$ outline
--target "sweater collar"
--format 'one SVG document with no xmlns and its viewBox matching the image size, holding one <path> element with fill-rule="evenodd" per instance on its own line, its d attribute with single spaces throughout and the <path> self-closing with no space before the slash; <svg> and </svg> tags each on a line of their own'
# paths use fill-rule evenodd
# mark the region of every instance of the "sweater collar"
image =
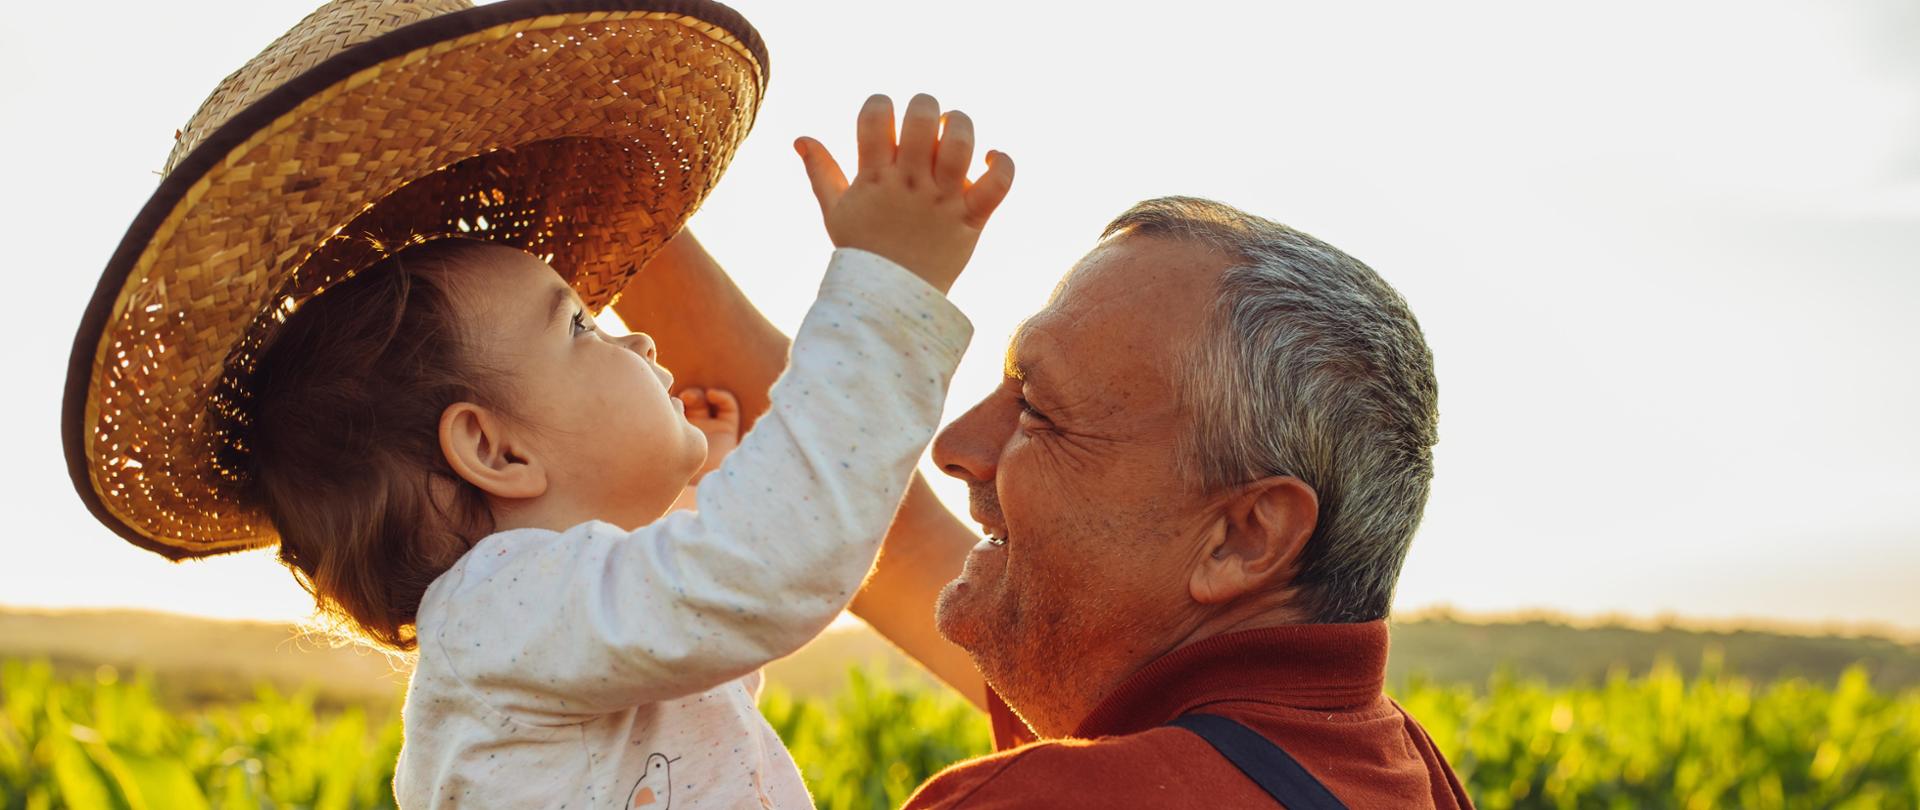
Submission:
<svg viewBox="0 0 1920 810">
<path fill-rule="evenodd" d="M 1247 700 L 1305 710 L 1334 711 L 1352 710 L 1374 703 L 1384 688 L 1389 637 L 1385 620 L 1365 623 L 1290 625 L 1233 632 L 1190 643 L 1161 656 L 1127 678 L 1086 717 L 1073 736 L 1083 738 L 1134 733 L 1162 725 L 1200 705 L 1229 700 Z"/>
</svg>

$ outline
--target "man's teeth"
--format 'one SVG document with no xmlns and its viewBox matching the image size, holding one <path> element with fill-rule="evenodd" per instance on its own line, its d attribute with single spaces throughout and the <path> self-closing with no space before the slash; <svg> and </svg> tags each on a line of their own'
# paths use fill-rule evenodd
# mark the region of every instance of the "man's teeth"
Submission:
<svg viewBox="0 0 1920 810">
<path fill-rule="evenodd" d="M 986 542 L 996 546 L 1004 546 L 1007 541 L 1004 535 L 997 535 L 992 532 L 986 532 Z"/>
</svg>

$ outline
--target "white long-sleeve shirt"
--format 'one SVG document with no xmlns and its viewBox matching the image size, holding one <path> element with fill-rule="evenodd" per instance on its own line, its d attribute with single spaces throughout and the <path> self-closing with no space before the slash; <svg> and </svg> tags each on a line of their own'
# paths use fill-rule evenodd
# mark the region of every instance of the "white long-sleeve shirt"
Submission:
<svg viewBox="0 0 1920 810">
<path fill-rule="evenodd" d="M 848 603 L 868 570 L 938 420 L 948 386 L 972 326 L 942 295 L 903 268 L 874 254 L 844 248 L 835 252 L 814 304 L 793 341 L 788 368 L 772 389 L 770 410 L 698 489 L 699 512 L 677 512 L 632 532 L 597 520 L 561 532 L 539 529 L 506 530 L 485 537 L 427 589 L 417 615 L 418 659 L 403 711 L 405 738 L 393 786 L 401 808 L 509 807 L 682 809 L 812 806 L 795 764 L 756 708 L 760 667 L 813 639 Z"/>
</svg>

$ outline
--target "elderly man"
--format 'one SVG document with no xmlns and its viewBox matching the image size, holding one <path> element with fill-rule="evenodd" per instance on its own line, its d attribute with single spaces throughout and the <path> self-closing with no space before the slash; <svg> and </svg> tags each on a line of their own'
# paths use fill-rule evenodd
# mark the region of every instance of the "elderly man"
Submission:
<svg viewBox="0 0 1920 810">
<path fill-rule="evenodd" d="M 941 470 L 968 483 L 981 541 L 916 481 L 854 611 L 991 714 L 998 753 L 953 767 L 927 782 L 908 807 L 1079 807 L 1471 807 L 1460 783 L 1420 725 L 1383 694 L 1391 594 L 1428 495 L 1437 398 L 1430 354 L 1407 304 L 1366 265 L 1309 236 L 1212 201 L 1163 197 L 1125 211 L 1014 338 L 1001 387 L 942 431 L 932 451 Z M 758 405 L 779 365 L 781 341 L 688 237 L 648 269 L 620 313 L 650 330 L 682 379 L 733 386 Z M 693 295 L 717 303 L 732 336 L 713 336 L 647 303 Z"/>
</svg>

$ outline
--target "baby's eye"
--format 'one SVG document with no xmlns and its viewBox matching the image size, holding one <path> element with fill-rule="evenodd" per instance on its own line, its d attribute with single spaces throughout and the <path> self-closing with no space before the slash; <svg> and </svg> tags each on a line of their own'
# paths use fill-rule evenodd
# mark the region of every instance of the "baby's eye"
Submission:
<svg viewBox="0 0 1920 810">
<path fill-rule="evenodd" d="M 594 331 L 596 325 L 584 316 L 584 312 L 580 311 L 576 311 L 572 317 L 572 335 L 577 336 L 582 333 Z"/>
</svg>

